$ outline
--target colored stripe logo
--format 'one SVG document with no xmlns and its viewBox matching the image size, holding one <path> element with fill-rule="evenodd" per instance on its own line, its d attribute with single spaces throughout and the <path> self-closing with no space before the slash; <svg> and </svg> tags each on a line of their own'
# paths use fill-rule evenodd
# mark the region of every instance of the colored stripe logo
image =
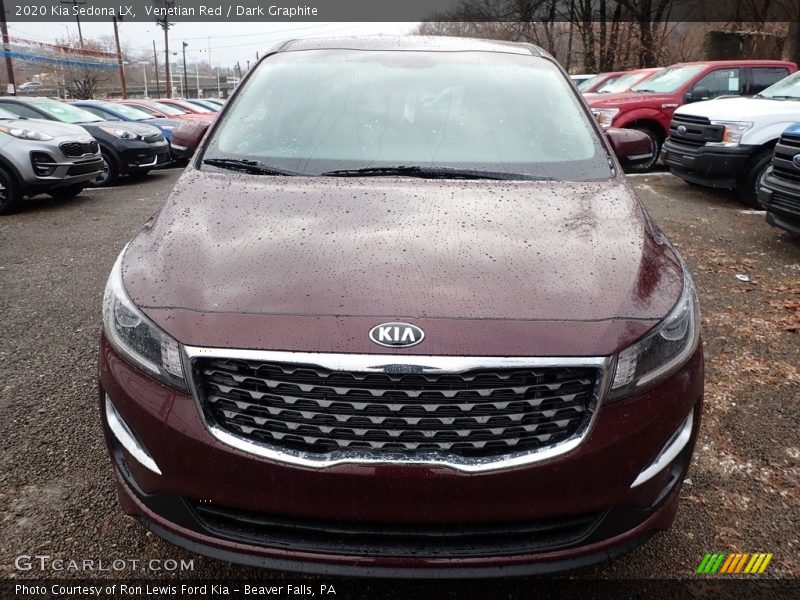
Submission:
<svg viewBox="0 0 800 600">
<path fill-rule="evenodd" d="M 759 574 L 763 573 L 774 556 L 773 553 L 731 553 L 719 552 L 717 553 L 706 553 L 696 570 L 696 574 Z"/>
</svg>

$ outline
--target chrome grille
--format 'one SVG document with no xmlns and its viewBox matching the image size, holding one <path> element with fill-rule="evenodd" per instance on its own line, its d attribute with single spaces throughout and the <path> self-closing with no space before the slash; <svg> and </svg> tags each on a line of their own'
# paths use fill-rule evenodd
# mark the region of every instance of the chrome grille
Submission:
<svg viewBox="0 0 800 600">
<path fill-rule="evenodd" d="M 381 372 L 333 370 L 316 365 L 222 357 L 204 358 L 195 358 L 194 371 L 200 402 L 206 420 L 236 438 L 271 448 L 320 456 L 332 453 L 363 452 L 409 457 L 430 452 L 468 458 L 499 457 L 551 448 L 573 439 L 586 429 L 594 411 L 601 369 L 583 366 L 476 368 L 456 373 L 413 367 L 405 372 L 406 365 L 384 365 Z"/>
<path fill-rule="evenodd" d="M 99 146 L 97 140 L 93 140 L 88 142 L 69 142 L 61 143 L 59 147 L 67 157 L 80 157 L 89 154 L 96 154 L 99 150 Z"/>
<path fill-rule="evenodd" d="M 773 159 L 773 175 L 782 179 L 788 180 L 795 183 L 800 181 L 800 168 L 794 165 L 793 158 L 795 155 L 800 154 L 800 137 L 792 135 L 785 134 L 780 139 L 775 148 Z"/>
</svg>

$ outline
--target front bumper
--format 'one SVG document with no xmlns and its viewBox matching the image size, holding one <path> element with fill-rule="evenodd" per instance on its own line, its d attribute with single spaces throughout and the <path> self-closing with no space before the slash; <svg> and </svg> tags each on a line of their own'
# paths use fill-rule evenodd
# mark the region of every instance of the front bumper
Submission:
<svg viewBox="0 0 800 600">
<path fill-rule="evenodd" d="M 669 138 L 663 145 L 662 158 L 665 164 L 669 166 L 671 172 L 685 181 L 709 187 L 717 188 L 732 189 L 736 187 L 746 165 L 748 161 L 757 147 L 753 146 L 739 146 L 732 148 L 701 146 L 697 147 L 681 144 L 677 144 Z"/>
<path fill-rule="evenodd" d="M 100 400 L 105 408 L 106 396 L 160 470 L 160 475 L 142 465 L 104 424 L 114 466 L 122 508 L 160 536 L 194 552 L 226 560 L 271 568 L 306 572 L 392 576 L 469 577 L 547 572 L 591 564 L 625 552 L 671 524 L 699 426 L 702 398 L 702 350 L 667 381 L 635 397 L 600 407 L 594 426 L 582 444 L 570 453 L 538 463 L 486 472 L 468 473 L 437 465 L 342 464 L 320 469 L 283 464 L 248 454 L 218 442 L 206 429 L 193 399 L 150 380 L 119 357 L 102 338 L 100 366 Z M 632 489 L 631 485 L 693 410 L 695 416 L 690 439 L 679 455 L 648 481 Z"/>
<path fill-rule="evenodd" d="M 772 168 L 770 166 L 763 179 L 758 193 L 759 199 L 766 210 L 766 219 L 768 223 L 800 237 L 800 185 L 776 178 L 772 173 Z"/>
<path fill-rule="evenodd" d="M 130 141 L 120 148 L 122 160 L 122 167 L 121 171 L 124 173 L 135 173 L 141 171 L 167 167 L 171 162 L 169 145 L 165 140 L 161 142 L 149 143 L 138 141 Z"/>
</svg>

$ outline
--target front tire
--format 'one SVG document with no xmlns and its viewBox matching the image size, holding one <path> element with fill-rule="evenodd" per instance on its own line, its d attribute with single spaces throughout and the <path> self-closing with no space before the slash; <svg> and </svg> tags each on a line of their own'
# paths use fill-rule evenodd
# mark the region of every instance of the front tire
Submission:
<svg viewBox="0 0 800 600">
<path fill-rule="evenodd" d="M 625 171 L 635 173 L 645 173 L 651 171 L 657 163 L 664 140 L 662 134 L 654 127 L 646 125 L 638 125 L 629 128 L 642 132 L 650 138 L 652 154 L 650 158 L 630 164 Z"/>
<path fill-rule="evenodd" d="M 760 209 L 764 208 L 758 197 L 758 192 L 762 175 L 767 169 L 771 163 L 773 152 L 773 148 L 765 148 L 757 153 L 748 161 L 743 174 L 738 182 L 736 191 L 738 199 L 742 202 L 754 208 Z"/>
<path fill-rule="evenodd" d="M 117 161 L 110 153 L 103 151 L 102 154 L 102 161 L 103 163 L 102 170 L 98 176 L 91 181 L 90 185 L 94 187 L 107 187 L 115 184 L 119 177 L 119 167 Z"/>
<path fill-rule="evenodd" d="M 22 192 L 15 178 L 9 171 L 4 168 L 0 167 L 0 214 L 8 214 L 16 210 L 22 198 Z"/>
</svg>

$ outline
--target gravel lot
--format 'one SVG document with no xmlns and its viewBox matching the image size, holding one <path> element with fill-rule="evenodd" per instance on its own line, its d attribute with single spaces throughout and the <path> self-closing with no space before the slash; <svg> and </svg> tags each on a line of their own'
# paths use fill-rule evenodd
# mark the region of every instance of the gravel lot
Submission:
<svg viewBox="0 0 800 600">
<path fill-rule="evenodd" d="M 180 171 L 168 170 L 106 190 L 89 190 L 73 201 L 33 200 L 20 213 L 0 218 L 0 309 L 2 313 L 0 366 L 0 578 L 81 574 L 14 570 L 14 556 L 39 554 L 66 559 L 194 559 L 194 577 L 276 579 L 281 575 L 233 566 L 191 555 L 156 538 L 118 512 L 108 457 L 103 443 L 96 404 L 95 375 L 102 292 L 108 272 L 120 249 L 167 196 Z M 629 555 L 573 575 L 592 578 L 690 577 L 706 550 L 775 552 L 775 556 L 765 576 L 792 578 L 800 577 L 800 489 L 797 484 L 800 458 L 800 241 L 766 224 L 762 213 L 751 214 L 727 195 L 691 187 L 666 173 L 632 178 L 650 212 L 688 260 L 701 296 L 706 356 L 706 406 L 701 437 L 674 528 Z M 503 582 L 503 597 L 525 597 L 526 579 Z M 165 578 L 169 575 L 127 570 L 109 576 Z M 736 274 L 748 274 L 750 282 L 738 281 Z M 366 583 L 363 596 L 374 596 Z"/>
</svg>

